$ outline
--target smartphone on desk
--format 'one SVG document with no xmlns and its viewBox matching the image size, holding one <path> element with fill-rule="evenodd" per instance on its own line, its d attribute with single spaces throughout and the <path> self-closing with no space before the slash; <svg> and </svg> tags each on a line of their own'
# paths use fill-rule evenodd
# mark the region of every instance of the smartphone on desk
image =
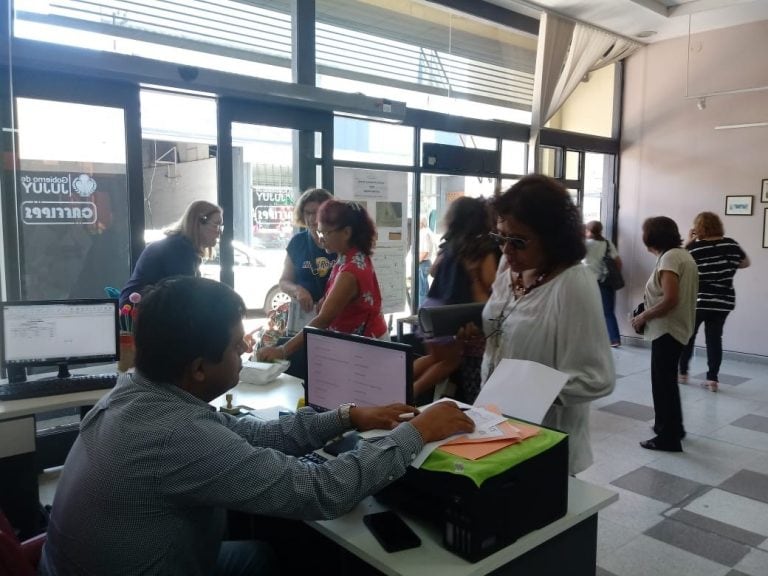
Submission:
<svg viewBox="0 0 768 576">
<path fill-rule="evenodd" d="M 382 512 L 369 514 L 363 517 L 363 522 L 377 540 L 387 552 L 396 552 L 402 550 L 419 547 L 422 543 L 419 537 L 394 511 L 386 511 Z"/>
</svg>

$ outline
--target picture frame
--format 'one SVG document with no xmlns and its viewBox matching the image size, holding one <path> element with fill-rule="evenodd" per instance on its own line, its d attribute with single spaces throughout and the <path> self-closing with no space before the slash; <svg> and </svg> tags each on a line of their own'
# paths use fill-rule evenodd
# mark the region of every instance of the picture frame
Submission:
<svg viewBox="0 0 768 576">
<path fill-rule="evenodd" d="M 732 195 L 730 196 L 726 196 L 726 200 L 725 215 L 751 216 L 753 213 L 753 202 L 754 196 L 750 195 Z"/>
<path fill-rule="evenodd" d="M 763 240 L 762 244 L 763 248 L 768 248 L 768 208 L 764 208 L 764 213 L 763 236 Z"/>
<path fill-rule="evenodd" d="M 761 195 L 761 202 L 766 203 L 768 203 L 768 178 L 762 180 Z"/>
</svg>

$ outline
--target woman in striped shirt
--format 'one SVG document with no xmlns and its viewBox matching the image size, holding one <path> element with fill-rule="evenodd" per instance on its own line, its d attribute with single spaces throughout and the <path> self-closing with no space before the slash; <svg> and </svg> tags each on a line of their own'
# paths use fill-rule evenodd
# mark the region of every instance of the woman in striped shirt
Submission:
<svg viewBox="0 0 768 576">
<path fill-rule="evenodd" d="M 737 269 L 749 267 L 751 261 L 737 242 L 731 238 L 725 237 L 723 225 L 719 217 L 711 212 L 702 212 L 695 217 L 693 227 L 689 232 L 686 248 L 697 263 L 699 274 L 699 282 L 694 333 L 682 353 L 679 365 L 679 382 L 688 383 L 688 368 L 699 326 L 704 322 L 708 368 L 706 381 L 702 386 L 716 393 L 719 386 L 719 370 L 722 358 L 722 334 L 725 321 L 729 313 L 735 306 L 735 293 L 733 285 L 733 278 Z"/>
</svg>

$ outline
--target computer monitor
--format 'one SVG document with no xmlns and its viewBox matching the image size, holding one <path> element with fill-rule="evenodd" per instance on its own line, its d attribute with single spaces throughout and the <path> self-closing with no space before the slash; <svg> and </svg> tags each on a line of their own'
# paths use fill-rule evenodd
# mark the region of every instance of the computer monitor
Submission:
<svg viewBox="0 0 768 576">
<path fill-rule="evenodd" d="M 336 409 L 340 404 L 353 403 L 359 406 L 375 406 L 396 403 L 411 404 L 413 392 L 412 369 L 412 346 L 309 327 L 305 327 L 304 331 L 307 366 L 306 393 L 306 404 L 320 411 Z"/>
<path fill-rule="evenodd" d="M 0 305 L 0 321 L 2 333 L 2 367 L 7 370 L 9 381 L 13 382 L 26 380 L 26 367 L 39 366 L 59 366 L 59 377 L 69 377 L 68 364 L 115 362 L 119 356 L 118 300 L 109 299 L 87 299 L 87 300 L 4 302 Z"/>
</svg>

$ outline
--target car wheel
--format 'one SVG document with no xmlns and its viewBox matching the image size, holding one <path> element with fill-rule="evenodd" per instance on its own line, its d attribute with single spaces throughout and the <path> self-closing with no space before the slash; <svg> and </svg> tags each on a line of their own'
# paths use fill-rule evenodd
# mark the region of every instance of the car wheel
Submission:
<svg viewBox="0 0 768 576">
<path fill-rule="evenodd" d="M 269 312 L 277 308 L 283 304 L 288 303 L 292 300 L 289 295 L 281 290 L 278 286 L 275 286 L 271 289 L 270 289 L 265 300 L 264 309 L 265 314 L 269 314 Z"/>
</svg>

